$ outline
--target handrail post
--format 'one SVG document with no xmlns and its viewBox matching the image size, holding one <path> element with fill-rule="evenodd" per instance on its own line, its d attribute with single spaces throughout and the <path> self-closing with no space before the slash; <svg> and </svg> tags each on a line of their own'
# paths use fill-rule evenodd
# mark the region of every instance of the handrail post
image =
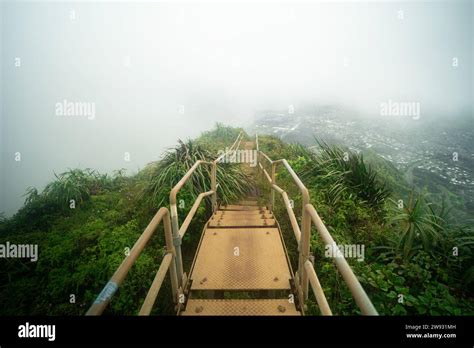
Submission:
<svg viewBox="0 0 474 348">
<path fill-rule="evenodd" d="M 299 245 L 299 267 L 298 267 L 300 279 L 300 284 L 303 294 L 303 304 L 308 298 L 309 280 L 308 275 L 304 266 L 306 261 L 309 260 L 310 248 L 311 218 L 305 208 L 307 203 L 309 205 L 309 194 L 306 188 L 303 192 L 302 212 L 301 233 L 301 242 Z"/>
<path fill-rule="evenodd" d="M 260 156 L 261 158 L 260 152 L 261 151 L 257 150 L 257 173 L 260 173 L 261 175 L 261 171 L 260 164 L 261 166 L 261 161 Z"/>
<path fill-rule="evenodd" d="M 216 211 L 217 207 L 217 181 L 216 177 L 217 173 L 217 163 L 214 161 L 212 165 L 211 172 L 211 190 L 215 192 L 212 195 L 211 201 L 212 203 L 212 211 L 213 213 Z"/>
<path fill-rule="evenodd" d="M 173 243 L 172 229 L 169 215 L 163 220 L 164 224 L 165 240 L 166 244 L 167 252 L 172 254 L 172 260 L 170 266 L 170 276 L 173 299 L 173 302 L 176 304 L 178 300 L 178 292 L 179 284 L 177 272 L 176 261 L 176 249 Z"/>
<path fill-rule="evenodd" d="M 273 212 L 275 205 L 275 190 L 273 189 L 273 185 L 276 185 L 275 176 L 276 167 L 276 163 L 272 163 L 271 174 L 272 185 L 271 190 L 271 209 Z"/>
<path fill-rule="evenodd" d="M 179 235 L 179 226 L 177 208 L 176 202 L 172 202 L 170 205 L 171 215 L 172 234 L 173 240 L 173 246 L 174 244 L 176 254 L 175 259 L 176 268 L 178 280 L 178 286 L 183 288 L 183 276 L 184 272 L 182 259 L 181 244 L 181 239 Z"/>
</svg>

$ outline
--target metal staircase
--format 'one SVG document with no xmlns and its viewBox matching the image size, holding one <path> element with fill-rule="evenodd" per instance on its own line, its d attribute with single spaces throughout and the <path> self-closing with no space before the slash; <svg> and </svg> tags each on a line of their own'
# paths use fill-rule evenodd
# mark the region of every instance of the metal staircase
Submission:
<svg viewBox="0 0 474 348">
<path fill-rule="evenodd" d="M 218 205 L 218 184 L 216 180 L 216 168 L 227 153 L 239 149 L 244 135 L 242 131 L 228 151 L 212 162 L 197 161 L 170 193 L 170 210 L 162 206 L 122 263 L 89 309 L 86 315 L 101 315 L 134 263 L 156 230 L 159 224 L 163 222 L 167 250 L 138 315 L 150 314 L 166 274 L 170 273 L 171 287 L 177 315 L 187 316 L 206 315 L 264 315 L 293 316 L 304 315 L 310 285 L 322 315 L 333 315 L 311 261 L 310 244 L 311 231 L 313 223 L 322 241 L 338 249 L 336 244 L 310 201 L 309 192 L 285 159 L 274 161 L 259 149 L 258 140 L 242 142 L 245 149 L 255 149 L 257 153 L 257 173 L 266 181 L 271 193 L 267 203 L 259 205 L 257 195 L 231 205 Z M 200 204 L 205 197 L 210 197 L 213 213 L 205 225 L 189 274 L 184 272 L 181 251 L 181 242 Z M 179 223 L 176 197 L 179 191 L 199 166 L 211 166 L 211 190 L 200 194 L 181 225 Z M 281 194 L 298 248 L 298 270 L 293 273 L 280 227 L 273 213 L 276 194 Z M 344 257 L 336 257 L 334 261 L 363 315 L 377 315 L 377 312 Z M 284 167 L 300 190 L 303 204 L 299 224 L 287 193 L 276 184 L 276 168 L 280 165 Z M 242 165 L 242 170 L 252 172 L 248 165 Z"/>
<path fill-rule="evenodd" d="M 204 231 L 190 275 L 189 297 L 185 309 L 179 314 L 186 315 L 302 315 L 295 306 L 294 291 L 291 284 L 295 282 L 281 234 L 273 215 L 266 207 L 258 207 L 256 200 L 249 199 L 236 205 L 221 206 L 213 215 Z M 238 293 L 253 294 L 256 298 L 248 299 L 224 298 Z M 202 298 L 194 298 L 198 290 Z"/>
</svg>

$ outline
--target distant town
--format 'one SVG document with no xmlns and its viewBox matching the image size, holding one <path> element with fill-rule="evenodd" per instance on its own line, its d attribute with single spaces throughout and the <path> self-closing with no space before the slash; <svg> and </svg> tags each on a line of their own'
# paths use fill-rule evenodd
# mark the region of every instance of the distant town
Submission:
<svg viewBox="0 0 474 348">
<path fill-rule="evenodd" d="M 427 188 L 430 193 L 449 195 L 454 194 L 461 196 L 462 208 L 471 215 L 474 208 L 474 180 L 473 176 L 474 158 L 471 145 L 474 138 L 474 128 L 448 121 L 441 125 L 439 122 L 408 119 L 394 119 L 381 116 L 372 118 L 351 117 L 348 111 L 338 107 L 326 106 L 298 113 L 292 109 L 292 113 L 263 112 L 257 116 L 252 131 L 263 134 L 273 134 L 289 142 L 297 142 L 311 147 L 316 146 L 316 139 L 331 143 L 340 144 L 355 152 L 373 151 L 379 156 L 392 163 L 404 176 L 408 184 L 421 188 Z M 470 120 L 463 120 L 469 124 Z"/>
</svg>

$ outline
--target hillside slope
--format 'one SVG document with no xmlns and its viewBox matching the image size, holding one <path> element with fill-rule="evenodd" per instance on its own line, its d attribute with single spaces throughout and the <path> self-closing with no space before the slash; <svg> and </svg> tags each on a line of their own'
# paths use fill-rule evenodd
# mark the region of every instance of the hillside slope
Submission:
<svg viewBox="0 0 474 348">
<path fill-rule="evenodd" d="M 196 160 L 214 158 L 217 152 L 232 143 L 240 130 L 219 125 L 213 130 L 205 133 L 197 139 L 181 142 L 135 176 L 126 176 L 121 170 L 111 176 L 88 170 L 74 169 L 60 175 L 41 192 L 34 189 L 28 191 L 25 204 L 12 218 L 0 220 L 0 244 L 13 243 L 39 244 L 38 262 L 20 259 L 2 259 L 0 270 L 0 315 L 82 315 L 120 263 L 159 207 L 167 204 L 169 191 Z M 415 193 L 410 193 L 402 182 L 402 174 L 386 164 L 367 156 L 365 161 L 358 155 L 348 152 L 348 159 L 341 158 L 347 150 L 320 144 L 317 154 L 304 147 L 285 143 L 274 137 L 260 136 L 260 148 L 273 158 L 287 158 L 311 192 L 312 202 L 338 244 L 365 246 L 364 260 L 350 259 L 349 261 L 379 312 L 388 315 L 421 314 L 473 314 L 473 256 L 472 229 L 444 223 L 449 219 L 444 210 Z M 146 294 L 164 253 L 163 231 L 159 229 L 112 302 L 108 314 L 135 314 Z M 348 290 L 343 284 L 317 235 L 313 229 L 312 249 L 316 270 L 335 314 L 358 314 Z M 244 174 L 229 170 L 218 179 L 224 189 L 220 193 L 224 202 L 245 195 L 249 178 Z M 209 205 L 202 204 L 183 244 L 185 267 L 189 267 L 201 232 L 200 228 L 210 215 Z M 197 194 L 210 186 L 206 172 L 198 172 L 193 186 L 186 186 L 179 197 L 183 202 L 180 218 L 185 216 Z M 277 172 L 278 181 L 294 201 L 295 213 L 302 211 L 298 193 L 286 173 Z M 153 313 L 173 314 L 168 285 L 166 281 Z M 284 232 L 291 231 L 280 201 L 275 211 Z M 297 251 L 290 235 L 286 240 L 292 262 Z M 403 208 L 397 205 L 401 188 L 405 190 Z M 314 300 L 309 313 L 319 314 Z M 452 255 L 454 246 L 458 248 L 457 256 Z"/>
</svg>

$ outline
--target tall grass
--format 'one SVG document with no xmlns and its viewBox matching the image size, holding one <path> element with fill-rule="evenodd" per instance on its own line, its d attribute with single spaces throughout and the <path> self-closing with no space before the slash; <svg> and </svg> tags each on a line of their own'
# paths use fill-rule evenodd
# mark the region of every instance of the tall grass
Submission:
<svg viewBox="0 0 474 348">
<path fill-rule="evenodd" d="M 374 170 L 364 162 L 363 155 L 349 151 L 337 146 L 329 145 L 323 141 L 315 140 L 319 146 L 319 154 L 309 151 L 305 154 L 309 159 L 308 167 L 303 173 L 303 178 L 308 178 L 315 177 L 321 182 L 325 184 L 324 194 L 328 203 L 332 205 L 336 205 L 342 197 L 344 192 L 348 191 L 355 194 L 361 199 L 366 202 L 373 208 L 381 210 L 391 191 L 379 178 Z"/>
<path fill-rule="evenodd" d="M 180 140 L 175 148 L 167 151 L 161 160 L 150 164 L 148 170 L 149 175 L 146 186 L 145 186 L 141 195 L 155 207 L 160 207 L 168 202 L 170 191 L 198 160 L 209 161 L 213 161 L 217 156 L 202 145 L 192 140 L 185 142 Z M 252 179 L 240 169 L 237 164 L 223 163 L 219 163 L 217 167 L 216 178 L 219 185 L 218 190 L 218 197 L 222 203 L 229 203 L 241 197 L 251 190 Z M 198 167 L 188 182 L 183 191 L 193 200 L 201 193 L 210 190 L 211 166 L 205 164 Z"/>
</svg>

